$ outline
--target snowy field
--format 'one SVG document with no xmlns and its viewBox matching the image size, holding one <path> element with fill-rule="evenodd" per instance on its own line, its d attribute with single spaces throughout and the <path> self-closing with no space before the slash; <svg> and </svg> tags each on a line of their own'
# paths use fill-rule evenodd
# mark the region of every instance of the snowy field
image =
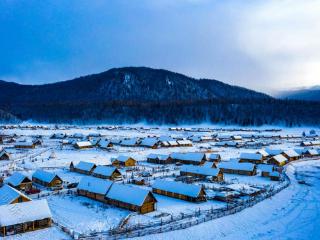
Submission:
<svg viewBox="0 0 320 240">
<path fill-rule="evenodd" d="M 120 155 L 127 155 L 137 160 L 137 168 L 130 172 L 125 168 L 119 169 L 123 177 L 123 182 L 127 184 L 133 177 L 141 177 L 141 173 L 146 171 L 152 173 L 152 177 L 145 177 L 147 185 L 138 187 L 151 190 L 150 184 L 156 179 L 165 177 L 173 181 L 179 173 L 179 167 L 174 164 L 166 165 L 162 171 L 159 165 L 145 162 L 149 153 L 164 154 L 170 154 L 174 152 L 192 152 L 219 153 L 223 161 L 229 161 L 233 158 L 238 158 L 241 152 L 254 153 L 261 149 L 270 148 L 283 150 L 301 148 L 300 142 L 307 139 L 301 137 L 303 132 L 308 133 L 312 128 L 284 128 L 264 127 L 252 129 L 242 129 L 235 127 L 220 128 L 222 127 L 202 126 L 203 130 L 170 130 L 166 127 L 143 127 L 139 126 L 104 129 L 99 129 L 95 126 L 62 126 L 57 129 L 52 125 L 44 125 L 40 128 L 30 129 L 24 128 L 0 129 L 0 135 L 13 136 L 16 141 L 25 139 L 28 141 L 40 135 L 43 143 L 34 149 L 19 150 L 14 147 L 15 143 L 5 141 L 0 145 L 0 149 L 4 148 L 11 156 L 11 160 L 0 161 L 0 170 L 4 177 L 18 171 L 31 177 L 35 170 L 40 169 L 55 173 L 64 181 L 64 188 L 71 183 L 78 183 L 85 175 L 69 171 L 70 162 L 76 164 L 81 161 L 91 162 L 100 165 L 111 165 L 111 159 Z M 194 226 L 186 229 L 142 237 L 140 239 L 320 239 L 320 232 L 318 228 L 320 220 L 320 161 L 300 161 L 286 165 L 288 175 L 291 180 L 290 186 L 271 198 L 241 212 Z M 116 228 L 126 219 L 126 227 L 166 220 L 184 214 L 194 213 L 200 210 L 225 208 L 227 203 L 211 199 L 202 203 L 193 203 L 161 195 L 153 194 L 158 201 L 156 211 L 143 215 L 72 194 L 64 194 L 54 195 L 48 189 L 40 189 L 49 196 L 41 197 L 47 199 L 54 221 L 78 234 L 89 234 L 95 232 L 104 232 Z M 100 134 L 104 138 L 115 140 L 129 138 L 143 138 L 151 136 L 179 139 L 189 138 L 193 136 L 203 136 L 214 135 L 223 137 L 253 134 L 266 137 L 253 140 L 243 139 L 235 142 L 244 143 L 248 142 L 264 144 L 258 147 L 249 144 L 241 147 L 222 147 L 216 146 L 216 140 L 205 142 L 193 142 L 192 147 L 163 147 L 156 149 L 144 147 L 131 147 L 116 145 L 107 150 L 96 147 L 89 149 L 75 149 L 72 144 L 62 145 L 61 140 L 49 138 L 53 133 L 63 133 L 69 136 L 76 134 Z M 252 186 L 262 188 L 268 188 L 280 183 L 264 177 L 259 173 L 254 176 L 247 176 L 232 174 L 224 174 L 225 183 L 221 184 L 199 181 L 194 184 L 215 188 L 234 184 Z M 54 224 L 53 227 L 10 237 L 4 239 L 71 239 Z M 290 139 L 283 136 L 296 135 Z M 267 138 L 272 135 L 281 137 Z M 77 141 L 81 139 L 69 138 Z M 35 194 L 31 198 L 38 198 Z"/>
</svg>

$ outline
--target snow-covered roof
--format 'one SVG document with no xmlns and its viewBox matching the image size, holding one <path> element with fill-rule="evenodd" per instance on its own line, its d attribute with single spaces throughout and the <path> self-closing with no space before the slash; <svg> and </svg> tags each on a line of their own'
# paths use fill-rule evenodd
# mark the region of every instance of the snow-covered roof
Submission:
<svg viewBox="0 0 320 240">
<path fill-rule="evenodd" d="M 80 142 L 76 142 L 75 145 L 78 147 L 91 147 L 92 145 L 93 144 L 89 141 L 78 141 Z"/>
<path fill-rule="evenodd" d="M 51 212 L 48 205 L 47 200 L 43 199 L 42 200 L 38 200 L 19 203 L 7 205 L 4 205 L 0 206 L 0 227 L 13 225 L 32 221 L 45 219 L 46 218 L 50 218 L 52 217 Z"/>
<path fill-rule="evenodd" d="M 252 153 L 244 152 L 242 153 L 241 153 L 239 158 L 241 159 L 256 160 L 262 160 L 263 156 L 259 153 Z"/>
<path fill-rule="evenodd" d="M 219 175 L 220 169 L 216 168 L 210 168 L 201 166 L 187 165 L 183 165 L 180 170 L 180 172 L 185 172 L 190 173 L 199 174 L 207 176 L 213 176 L 215 177 Z"/>
<path fill-rule="evenodd" d="M 189 140 L 177 140 L 177 143 L 180 145 L 190 145 L 191 144 L 192 146 L 192 142 Z"/>
<path fill-rule="evenodd" d="M 163 180 L 158 179 L 153 183 L 152 188 L 158 189 L 162 190 L 176 193 L 187 196 L 194 197 L 198 197 L 202 188 L 200 185 L 188 184 L 180 182 L 173 181 L 169 181 Z"/>
<path fill-rule="evenodd" d="M 283 153 L 287 155 L 289 157 L 299 157 L 299 155 L 295 150 L 291 149 L 284 151 Z"/>
<path fill-rule="evenodd" d="M 260 154 L 264 157 L 268 157 L 269 155 L 269 153 L 263 149 L 262 149 L 257 152 L 258 153 Z"/>
<path fill-rule="evenodd" d="M 143 146 L 151 147 L 155 145 L 160 141 L 155 138 L 145 138 L 141 141 L 140 145 Z"/>
<path fill-rule="evenodd" d="M 129 159 L 131 158 L 131 157 L 123 155 L 122 155 L 118 156 L 119 157 L 112 159 L 114 160 L 118 160 L 120 162 L 125 162 Z"/>
<path fill-rule="evenodd" d="M 4 184 L 0 189 L 0 205 L 2 205 L 9 204 L 20 196 L 22 196 L 30 200 L 31 202 L 31 199 L 26 196 L 21 192 L 13 188 L 6 184 Z"/>
<path fill-rule="evenodd" d="M 112 176 L 113 173 L 116 169 L 116 167 L 110 166 L 100 166 L 102 165 L 98 166 L 94 169 L 93 173 L 96 174 L 102 175 L 108 177 Z"/>
<path fill-rule="evenodd" d="M 231 161 L 227 162 L 222 162 L 218 164 L 219 169 L 220 168 L 227 169 L 238 170 L 249 171 L 253 171 L 255 167 L 255 164 L 249 163 L 241 163 L 234 161 Z"/>
<path fill-rule="evenodd" d="M 215 153 L 211 153 L 208 158 L 211 160 L 219 160 L 221 158 L 220 154 Z"/>
<path fill-rule="evenodd" d="M 279 163 L 282 163 L 287 161 L 287 158 L 282 155 L 283 154 L 279 154 L 274 156 L 273 155 L 273 159 Z"/>
<path fill-rule="evenodd" d="M 5 180 L 5 182 L 12 185 L 13 186 L 19 186 L 26 177 L 26 176 L 22 174 L 19 172 L 14 172 L 10 177 Z M 30 178 L 29 181 L 31 181 Z"/>
<path fill-rule="evenodd" d="M 110 188 L 113 183 L 113 182 L 109 180 L 105 180 L 98 178 L 97 178 L 90 176 L 84 176 L 80 181 L 76 189 L 88 191 L 94 193 L 105 195 Z"/>
<path fill-rule="evenodd" d="M 114 183 L 109 191 L 106 196 L 107 198 L 127 203 L 138 206 L 142 206 L 146 198 L 150 192 L 149 190 L 143 189 L 141 188 L 128 185 Z"/>
<path fill-rule="evenodd" d="M 30 147 L 34 145 L 35 144 L 31 141 L 26 141 L 24 142 L 20 141 L 22 142 L 18 141 L 20 142 L 16 142 L 15 146 L 17 146 Z"/>
<path fill-rule="evenodd" d="M 157 159 L 161 161 L 165 161 L 171 156 L 164 154 L 150 154 L 146 157 L 152 159 Z"/>
<path fill-rule="evenodd" d="M 174 159 L 186 161 L 190 161 L 201 162 L 202 160 L 205 156 L 205 154 L 203 153 L 193 152 L 189 152 L 191 153 L 173 153 L 169 156 Z"/>
<path fill-rule="evenodd" d="M 280 149 L 278 149 L 266 148 L 265 151 L 270 155 L 274 155 L 272 156 L 280 154 L 284 151 Z"/>
<path fill-rule="evenodd" d="M 313 155 L 315 156 L 319 154 L 317 150 L 315 149 L 309 149 L 305 152 L 308 154 Z"/>
<path fill-rule="evenodd" d="M 101 139 L 98 144 L 101 148 L 108 148 L 108 147 L 111 142 L 107 139 Z"/>
<path fill-rule="evenodd" d="M 89 171 L 96 166 L 94 165 L 96 164 L 89 162 L 80 161 L 79 163 L 74 166 L 77 170 L 78 169 L 85 171 Z"/>
<path fill-rule="evenodd" d="M 269 176 L 272 177 L 280 177 L 280 173 L 276 171 L 273 171 L 269 173 Z"/>
<path fill-rule="evenodd" d="M 51 172 L 44 171 L 44 170 L 39 169 L 35 171 L 32 176 L 34 178 L 36 178 L 44 182 L 49 183 L 54 179 L 57 175 Z"/>
<path fill-rule="evenodd" d="M 133 146 L 137 144 L 138 140 L 137 138 L 129 138 L 131 139 L 126 139 L 122 140 L 120 144 L 123 145 L 129 146 Z"/>
<path fill-rule="evenodd" d="M 272 172 L 274 168 L 274 165 L 268 164 L 261 164 L 257 165 L 257 168 L 263 172 Z"/>
</svg>

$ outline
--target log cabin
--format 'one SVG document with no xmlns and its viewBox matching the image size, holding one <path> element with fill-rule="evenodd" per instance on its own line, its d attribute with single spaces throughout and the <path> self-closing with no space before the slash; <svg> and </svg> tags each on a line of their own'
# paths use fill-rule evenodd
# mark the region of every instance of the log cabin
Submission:
<svg viewBox="0 0 320 240">
<path fill-rule="evenodd" d="M 87 175 L 91 175 L 95 168 L 97 167 L 96 164 L 89 162 L 80 161 L 78 164 L 74 165 L 73 163 L 71 164 L 70 165 L 70 171 L 76 172 Z"/>
<path fill-rule="evenodd" d="M 139 139 L 137 138 L 131 138 L 129 139 L 123 139 L 120 143 L 121 146 L 130 147 L 135 147 L 139 145 Z"/>
<path fill-rule="evenodd" d="M 183 176 L 191 176 L 203 179 L 205 179 L 209 178 L 214 181 L 223 181 L 224 177 L 222 171 L 218 168 L 210 168 L 201 166 L 187 165 L 183 165 L 180 170 L 180 175 Z"/>
<path fill-rule="evenodd" d="M 136 165 L 136 160 L 131 157 L 127 156 L 125 156 L 121 155 L 121 156 L 116 157 L 118 158 L 113 158 L 112 160 L 112 164 L 113 166 L 124 167 L 131 167 Z"/>
<path fill-rule="evenodd" d="M 3 149 L 4 150 L 0 150 L 0 160 L 10 160 L 10 154 Z"/>
<path fill-rule="evenodd" d="M 263 160 L 265 160 L 269 157 L 269 153 L 264 150 L 265 149 L 262 149 L 258 151 L 255 153 L 261 154 L 263 158 Z"/>
<path fill-rule="evenodd" d="M 118 207 L 126 209 L 137 212 L 143 214 L 151 212 L 156 210 L 156 205 L 157 201 L 153 194 L 148 190 L 128 185 L 114 183 L 110 189 L 107 193 L 105 197 L 108 203 Z"/>
<path fill-rule="evenodd" d="M 104 202 L 106 203 L 105 196 L 106 194 L 109 190 L 113 183 L 112 181 L 108 180 L 104 180 L 102 179 L 89 176 L 85 176 L 84 178 L 83 176 L 77 187 L 77 191 L 78 195 L 83 196 L 99 201 Z"/>
<path fill-rule="evenodd" d="M 239 162 L 247 162 L 255 164 L 259 164 L 263 163 L 263 156 L 259 153 L 249 153 L 243 152 L 245 153 L 241 153 L 239 158 Z"/>
<path fill-rule="evenodd" d="M 12 187 L 17 188 L 15 189 L 22 191 L 20 190 L 26 191 L 32 189 L 32 182 L 30 178 L 18 172 L 14 172 L 9 178 L 7 178 L 5 182 Z"/>
<path fill-rule="evenodd" d="M 208 158 L 208 161 L 211 162 L 219 163 L 221 160 L 221 155 L 217 153 L 211 153 Z"/>
<path fill-rule="evenodd" d="M 99 147 L 103 149 L 107 149 L 113 147 L 113 146 L 112 142 L 106 139 L 101 139 L 98 144 Z"/>
<path fill-rule="evenodd" d="M 0 189 L 0 205 L 13 204 L 23 202 L 31 201 L 32 200 L 21 192 L 10 186 L 6 184 L 4 184 Z"/>
<path fill-rule="evenodd" d="M 152 149 L 156 149 L 158 148 L 160 144 L 159 145 L 160 141 L 156 138 L 145 138 L 140 142 L 140 146 L 147 147 Z"/>
<path fill-rule="evenodd" d="M 251 163 L 241 163 L 234 161 L 231 161 L 227 162 L 223 162 L 219 163 L 217 167 L 220 168 L 223 173 L 234 174 L 244 175 L 251 176 L 256 175 L 256 165 Z"/>
<path fill-rule="evenodd" d="M 298 160 L 300 157 L 300 156 L 295 150 L 291 149 L 285 151 L 284 150 L 281 154 L 285 157 L 290 161 Z"/>
<path fill-rule="evenodd" d="M 40 170 L 36 170 L 32 176 L 32 180 L 34 184 L 35 183 L 46 187 L 55 188 L 59 188 L 61 187 L 63 182 L 61 178 L 57 175 L 51 172 L 49 172 L 42 170 L 38 169 Z"/>
<path fill-rule="evenodd" d="M 121 180 L 122 178 L 122 176 L 120 172 L 116 167 L 110 166 L 98 166 L 93 170 L 92 175 L 92 176 L 103 179 L 116 180 Z"/>
<path fill-rule="evenodd" d="M 268 161 L 269 164 L 272 164 L 278 166 L 283 166 L 288 163 L 288 159 L 281 154 L 277 154 L 279 155 L 272 156 Z"/>
<path fill-rule="evenodd" d="M 193 141 L 187 140 L 177 140 L 178 145 L 182 147 L 191 147 L 193 145 L 192 142 Z"/>
<path fill-rule="evenodd" d="M 312 157 L 319 156 L 320 154 L 316 149 L 309 149 L 305 152 L 305 156 L 310 157 Z"/>
<path fill-rule="evenodd" d="M 257 168 L 261 171 L 261 176 L 264 177 L 269 177 L 270 173 L 274 171 L 275 170 L 275 166 L 270 164 L 260 164 L 256 166 L 258 167 Z"/>
<path fill-rule="evenodd" d="M 201 165 L 206 161 L 206 157 L 205 153 L 197 152 L 192 152 L 188 153 L 174 153 L 170 154 L 170 156 L 175 162 L 179 162 L 183 164 Z"/>
<path fill-rule="evenodd" d="M 85 149 L 92 148 L 93 146 L 91 142 L 89 141 L 79 141 L 78 143 L 77 141 L 74 145 L 75 148 L 78 149 Z"/>
<path fill-rule="evenodd" d="M 173 163 L 173 161 L 171 157 L 169 156 L 171 155 L 159 154 L 149 154 L 147 157 L 147 162 L 157 164 L 169 164 Z"/>
<path fill-rule="evenodd" d="M 201 202 L 206 201 L 206 193 L 203 187 L 204 186 L 190 184 L 182 183 L 183 182 L 169 181 L 157 179 L 153 184 L 152 187 L 153 194 L 154 193 L 166 196 L 183 200 L 193 202 Z"/>
<path fill-rule="evenodd" d="M 281 174 L 279 172 L 275 171 L 274 171 L 269 174 L 270 180 L 275 181 L 280 181 L 281 177 Z"/>
<path fill-rule="evenodd" d="M 33 149 L 37 146 L 32 142 L 30 141 L 27 141 L 23 142 L 15 142 L 17 143 L 13 146 L 16 148 L 21 149 Z"/>
<path fill-rule="evenodd" d="M 10 205 L 4 205 L 0 206 L 0 236 L 4 237 L 15 234 L 20 234 L 26 232 L 33 231 L 45 228 L 50 227 L 52 223 L 52 216 L 48 205 L 47 200 L 43 199 L 44 200 L 39 200 L 17 203 Z"/>
</svg>

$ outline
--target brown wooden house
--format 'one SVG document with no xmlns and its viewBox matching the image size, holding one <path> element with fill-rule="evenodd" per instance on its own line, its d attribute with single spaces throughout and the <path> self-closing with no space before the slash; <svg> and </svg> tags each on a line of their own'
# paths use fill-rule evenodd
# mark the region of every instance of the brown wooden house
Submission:
<svg viewBox="0 0 320 240">
<path fill-rule="evenodd" d="M 70 171 L 75 172 L 81 173 L 82 174 L 91 175 L 96 167 L 97 167 L 94 163 L 81 161 L 78 164 L 74 165 L 73 162 L 71 162 L 70 167 Z"/>
<path fill-rule="evenodd" d="M 18 190 L 22 190 L 26 191 L 32 188 L 32 183 L 31 179 L 30 179 L 24 175 L 18 172 L 14 172 L 10 177 L 6 179 L 6 183 L 12 187 L 16 188 Z"/>
<path fill-rule="evenodd" d="M 61 178 L 57 175 L 51 172 L 49 172 L 41 170 L 36 170 L 34 174 L 32 175 L 32 179 L 33 183 L 35 183 L 46 187 L 55 188 L 59 188 L 61 187 L 63 182 Z"/>
<path fill-rule="evenodd" d="M 173 163 L 173 161 L 171 157 L 169 156 L 171 155 L 155 154 L 149 154 L 147 157 L 147 162 L 157 164 L 169 164 Z"/>
<path fill-rule="evenodd" d="M 119 157 L 112 159 L 112 164 L 113 166 L 124 167 L 131 167 L 136 165 L 136 160 L 131 157 L 127 156 L 119 156 Z"/>
<path fill-rule="evenodd" d="M 39 200 L 17 203 L 10 205 L 0 205 L 0 236 L 4 237 L 15 234 L 20 234 L 26 232 L 33 231 L 45 228 L 50 227 L 52 223 L 52 216 L 46 199 Z"/>
<path fill-rule="evenodd" d="M 180 175 L 183 176 L 191 176 L 203 179 L 205 179 L 209 178 L 214 181 L 223 181 L 224 177 L 223 172 L 218 168 L 212 168 L 200 166 L 188 165 L 183 165 L 180 170 Z"/>
<path fill-rule="evenodd" d="M 203 186 L 198 185 L 188 184 L 180 182 L 172 181 L 161 180 L 157 180 L 152 184 L 152 189 L 153 193 L 156 193 L 162 195 L 187 201 L 194 202 L 201 202 L 206 201 L 206 194 L 204 189 Z"/>
<path fill-rule="evenodd" d="M 234 174 L 251 176 L 256 175 L 256 165 L 251 163 L 240 163 L 235 161 L 232 161 L 228 162 L 220 162 L 222 163 L 218 164 L 218 168 L 220 168 L 223 173 Z"/>
<path fill-rule="evenodd" d="M 121 180 L 122 178 L 122 176 L 120 172 L 116 167 L 112 166 L 98 166 L 93 170 L 92 175 L 92 176 L 103 179 L 116 180 Z"/>
<path fill-rule="evenodd" d="M 0 205 L 11 204 L 15 204 L 15 203 L 31 201 L 32 200 L 21 192 L 10 186 L 6 184 L 4 184 L 0 189 Z"/>
</svg>

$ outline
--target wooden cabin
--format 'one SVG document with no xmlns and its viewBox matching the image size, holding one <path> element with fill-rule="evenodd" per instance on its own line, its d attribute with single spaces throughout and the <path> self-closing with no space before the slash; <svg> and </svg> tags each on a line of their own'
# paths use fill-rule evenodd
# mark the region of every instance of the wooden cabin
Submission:
<svg viewBox="0 0 320 240">
<path fill-rule="evenodd" d="M 70 171 L 75 172 L 81 173 L 82 174 L 91 175 L 96 167 L 97 167 L 96 164 L 89 162 L 80 161 L 79 163 L 75 165 L 72 162 L 70 165 Z"/>
<path fill-rule="evenodd" d="M 10 205 L 4 205 L 0 206 L 0 236 L 4 237 L 16 234 L 20 234 L 26 232 L 33 231 L 45 228 L 50 227 L 52 223 L 52 216 L 48 205 L 47 200 L 43 199 L 39 200 L 17 203 Z"/>
<path fill-rule="evenodd" d="M 278 166 L 284 166 L 287 162 L 288 164 L 288 159 L 281 154 L 277 154 L 279 155 L 276 155 L 272 157 L 268 160 L 268 163 L 271 164 Z"/>
<path fill-rule="evenodd" d="M 153 149 L 157 149 L 159 146 L 160 141 L 156 138 L 145 138 L 140 142 L 140 146 L 147 147 Z"/>
<path fill-rule="evenodd" d="M 5 182 L 12 187 L 13 187 L 18 190 L 21 190 L 26 191 L 32 189 L 32 183 L 31 179 L 24 175 L 18 172 L 14 172 L 9 178 L 7 178 Z"/>
<path fill-rule="evenodd" d="M 260 150 L 255 153 L 261 154 L 263 158 L 263 160 L 265 160 L 269 157 L 269 153 L 263 149 Z"/>
<path fill-rule="evenodd" d="M 149 154 L 147 157 L 147 162 L 157 164 L 169 164 L 173 163 L 173 161 L 171 157 L 169 156 L 171 155 L 157 154 Z"/>
<path fill-rule="evenodd" d="M 205 153 L 197 152 L 192 152 L 188 153 L 174 153 L 170 154 L 170 156 L 175 162 L 179 162 L 183 164 L 201 165 L 206 161 L 206 157 Z"/>
<path fill-rule="evenodd" d="M 113 146 L 112 142 L 106 139 L 101 139 L 98 144 L 99 147 L 105 149 L 107 149 L 113 147 Z"/>
<path fill-rule="evenodd" d="M 219 168 L 210 168 L 201 166 L 187 165 L 183 165 L 180 170 L 180 175 L 183 176 L 191 176 L 203 179 L 205 179 L 209 178 L 214 181 L 223 181 L 224 177 L 223 173 L 222 172 Z"/>
<path fill-rule="evenodd" d="M 137 178 L 133 178 L 131 182 L 136 185 L 145 185 L 145 183 L 146 183 L 144 178 L 142 177 L 135 177 Z"/>
<path fill-rule="evenodd" d="M 113 166 L 124 167 L 131 167 L 136 165 L 136 160 L 131 157 L 127 156 L 122 156 L 124 155 L 120 156 L 116 158 L 112 159 L 112 164 Z"/>
<path fill-rule="evenodd" d="M 177 140 L 178 145 L 182 147 L 191 147 L 193 145 L 192 142 L 193 141 L 187 140 Z"/>
<path fill-rule="evenodd" d="M 17 143 L 13 146 L 16 148 L 21 149 L 33 149 L 37 146 L 32 142 L 31 142 L 25 141 L 27 142 L 15 142 Z"/>
<path fill-rule="evenodd" d="M 156 210 L 156 205 L 157 201 L 153 194 L 148 190 L 128 185 L 114 183 L 110 189 L 107 193 L 105 197 L 108 203 L 118 207 L 126 209 L 137 212 L 143 214 L 151 212 Z"/>
<path fill-rule="evenodd" d="M 183 182 L 170 181 L 162 180 L 158 179 L 153 183 L 152 188 L 153 193 L 164 195 L 170 197 L 179 199 L 192 202 L 201 202 L 206 201 L 206 194 L 204 189 L 203 186 L 190 184 L 182 183 Z"/>
<path fill-rule="evenodd" d="M 279 172 L 275 171 L 274 171 L 269 174 L 270 180 L 275 181 L 280 181 L 281 177 L 281 174 Z"/>
<path fill-rule="evenodd" d="M 10 186 L 6 184 L 4 184 L 0 189 L 0 205 L 13 204 L 23 202 L 31 201 L 32 200 L 21 192 Z"/>
<path fill-rule="evenodd" d="M 137 138 L 131 138 L 129 139 L 123 139 L 120 143 L 121 146 L 130 147 L 135 147 L 139 145 L 139 139 Z"/>
<path fill-rule="evenodd" d="M 10 154 L 4 150 L 1 150 L 0 153 L 0 160 L 10 160 Z"/>
<path fill-rule="evenodd" d="M 270 164 L 259 164 L 257 168 L 261 171 L 261 176 L 264 177 L 269 177 L 270 173 L 274 171 L 275 170 L 275 166 Z"/>
<path fill-rule="evenodd" d="M 309 149 L 305 152 L 305 156 L 310 157 L 312 157 L 319 156 L 320 154 L 316 149 Z"/>
<path fill-rule="evenodd" d="M 74 145 L 75 148 L 80 149 L 85 149 L 92 148 L 93 146 L 91 142 L 89 141 L 78 141 L 80 142 L 76 142 Z"/>
<path fill-rule="evenodd" d="M 255 164 L 259 164 L 263 163 L 263 156 L 259 153 L 241 153 L 239 158 L 239 162 L 247 162 Z"/>
<path fill-rule="evenodd" d="M 251 176 L 256 175 L 256 165 L 251 163 L 242 163 L 234 161 L 231 161 L 227 162 L 223 162 L 219 163 L 217 167 L 220 168 L 223 173 L 234 174 L 244 175 Z"/>
<path fill-rule="evenodd" d="M 32 180 L 34 184 L 35 183 L 46 187 L 55 188 L 59 188 L 61 187 L 63 182 L 61 178 L 57 175 L 51 172 L 49 172 L 42 170 L 38 169 L 40 170 L 36 170 L 32 176 Z"/>
<path fill-rule="evenodd" d="M 112 181 L 102 179 L 89 176 L 86 176 L 82 178 L 77 187 L 77 191 L 78 195 L 84 196 L 98 201 L 105 202 L 106 204 L 105 196 L 108 191 L 113 183 Z"/>
<path fill-rule="evenodd" d="M 221 155 L 217 153 L 211 153 L 208 158 L 208 161 L 211 162 L 219 163 L 221 160 Z"/>
<path fill-rule="evenodd" d="M 295 150 L 291 149 L 289 150 L 283 151 L 281 154 L 290 161 L 298 160 L 300 157 L 300 156 Z"/>
<path fill-rule="evenodd" d="M 103 179 L 116 180 L 121 180 L 122 178 L 122 176 L 120 172 L 116 167 L 110 166 L 98 166 L 93 170 L 92 175 L 92 176 Z"/>
</svg>

